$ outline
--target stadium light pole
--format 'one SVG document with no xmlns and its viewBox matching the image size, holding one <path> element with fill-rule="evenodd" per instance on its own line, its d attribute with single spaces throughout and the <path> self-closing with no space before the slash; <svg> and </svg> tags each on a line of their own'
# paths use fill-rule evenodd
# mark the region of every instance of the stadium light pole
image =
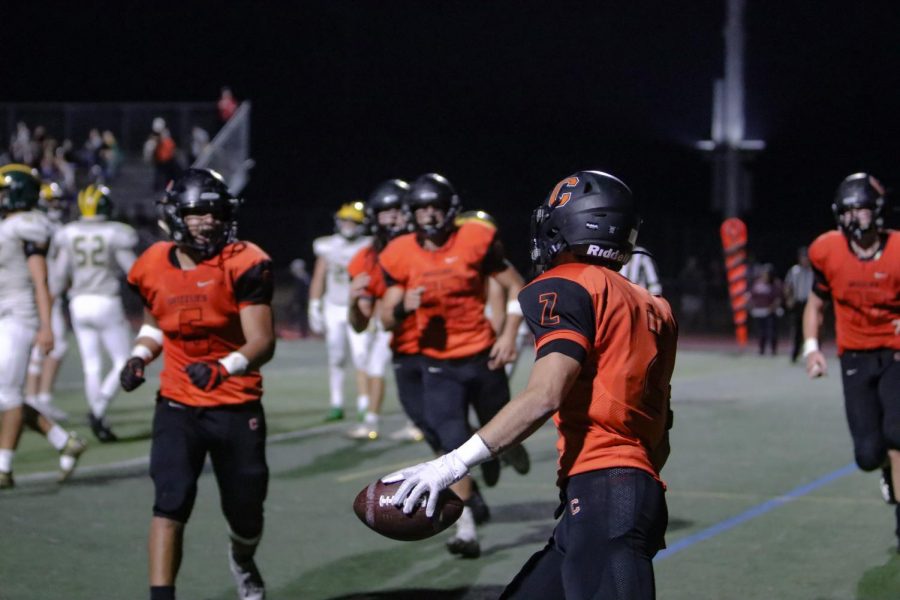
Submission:
<svg viewBox="0 0 900 600">
<path fill-rule="evenodd" d="M 713 163 L 712 206 L 714 210 L 721 210 L 724 218 L 736 217 L 751 207 L 751 197 L 748 178 L 744 168 L 744 163 L 766 147 L 764 140 L 745 140 L 744 91 L 744 36 L 743 17 L 746 0 L 727 0 L 727 15 L 723 32 L 725 41 L 724 79 L 714 80 L 711 139 L 697 142 L 696 146 L 707 154 Z"/>
</svg>

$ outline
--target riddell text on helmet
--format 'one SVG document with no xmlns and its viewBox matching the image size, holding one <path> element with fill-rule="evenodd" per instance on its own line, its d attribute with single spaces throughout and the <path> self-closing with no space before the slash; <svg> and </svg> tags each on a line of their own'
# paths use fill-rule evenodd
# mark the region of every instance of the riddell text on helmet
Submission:
<svg viewBox="0 0 900 600">
<path fill-rule="evenodd" d="M 594 256 L 616 261 L 624 262 L 627 258 L 626 254 L 618 250 L 610 248 L 605 248 L 592 244 L 588 246 L 587 253 L 588 256 Z"/>
</svg>

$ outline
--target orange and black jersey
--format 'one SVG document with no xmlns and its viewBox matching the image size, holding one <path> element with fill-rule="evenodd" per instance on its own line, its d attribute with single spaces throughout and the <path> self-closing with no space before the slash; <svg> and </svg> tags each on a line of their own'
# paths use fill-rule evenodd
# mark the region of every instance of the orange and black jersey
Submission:
<svg viewBox="0 0 900 600">
<path fill-rule="evenodd" d="M 359 275 L 365 273 L 369 275 L 370 280 L 365 289 L 364 294 L 374 299 L 380 298 L 384 295 L 386 288 L 382 271 L 378 264 L 378 251 L 372 246 L 366 246 L 358 251 L 351 259 L 348 265 L 347 270 L 351 281 Z"/>
<path fill-rule="evenodd" d="M 419 350 L 422 354 L 439 360 L 463 358 L 473 356 L 491 347 L 495 340 L 495 334 L 484 314 L 487 277 L 508 268 L 494 226 L 480 221 L 471 221 L 462 224 L 440 248 L 432 251 L 424 249 L 418 242 L 415 234 L 407 234 L 393 239 L 379 256 L 387 286 L 399 285 L 406 289 L 424 288 L 420 306 L 411 316 L 413 330 L 418 339 Z"/>
<path fill-rule="evenodd" d="M 213 406 L 259 400 L 262 395 L 262 379 L 259 370 L 248 371 L 245 375 L 230 377 L 214 390 L 206 393 L 192 385 L 184 369 L 191 363 L 218 360 L 246 344 L 240 319 L 240 309 L 250 305 L 271 303 L 273 292 L 272 265 L 269 256 L 257 246 L 248 242 L 238 242 L 227 245 L 220 254 L 199 264 L 193 269 L 185 270 L 180 267 L 175 253 L 176 245 L 170 242 L 158 242 L 145 251 L 132 266 L 127 281 L 141 297 L 163 332 L 163 365 L 160 395 L 185 404 L 199 406 Z"/>
<path fill-rule="evenodd" d="M 871 350 L 881 348 L 900 350 L 900 233 L 892 231 L 883 232 L 882 249 L 872 259 L 861 259 L 853 252 L 846 237 L 840 231 L 831 231 L 821 235 L 810 245 L 808 253 L 815 276 L 813 292 L 823 300 L 833 299 L 836 323 L 837 342 L 839 353 L 849 350 Z"/>
<path fill-rule="evenodd" d="M 668 303 L 610 270 L 597 266 L 580 263 L 567 263 L 547 271 L 525 287 L 518 296 L 525 318 L 534 335 L 537 359 L 555 351 L 571 357 L 581 363 L 580 375 L 553 418 L 559 431 L 559 481 L 582 472 L 615 467 L 632 467 L 645 470 L 658 479 L 659 473 L 651 458 L 670 425 L 670 381 L 674 367 L 677 336 L 677 326 Z"/>
</svg>

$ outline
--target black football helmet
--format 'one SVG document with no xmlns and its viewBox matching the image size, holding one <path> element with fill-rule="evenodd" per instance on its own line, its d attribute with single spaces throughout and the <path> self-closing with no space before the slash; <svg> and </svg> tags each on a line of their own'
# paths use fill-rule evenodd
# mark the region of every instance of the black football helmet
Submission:
<svg viewBox="0 0 900 600">
<path fill-rule="evenodd" d="M 404 200 L 410 189 L 409 183 L 400 179 L 390 179 L 379 184 L 368 198 L 365 209 L 366 223 L 369 230 L 375 237 L 384 240 L 389 240 L 407 230 L 405 226 L 395 227 L 385 227 L 378 224 L 378 212 L 394 209 L 402 209 Z"/>
<path fill-rule="evenodd" d="M 832 210 L 839 228 L 847 237 L 858 241 L 873 228 L 882 227 L 882 210 L 884 203 L 885 190 L 882 184 L 873 176 L 863 172 L 859 172 L 846 177 L 838 186 L 832 206 Z M 842 222 L 841 215 L 846 211 L 854 208 L 861 209 L 871 209 L 873 214 L 871 223 L 864 229 L 855 218 L 846 224 Z"/>
<path fill-rule="evenodd" d="M 199 253 L 203 259 L 207 259 L 219 253 L 225 245 L 237 240 L 237 219 L 239 208 L 243 201 L 230 193 L 222 176 L 214 170 L 190 168 L 168 185 L 164 198 L 157 202 L 160 226 L 171 238 L 177 244 Z M 209 238 L 204 241 L 197 240 L 191 234 L 184 219 L 188 214 L 212 214 L 220 225 L 212 232 L 203 236 Z"/>
<path fill-rule="evenodd" d="M 438 237 L 456 228 L 455 219 L 461 208 L 460 199 L 451 183 L 444 177 L 436 173 L 429 173 L 420 176 L 411 184 L 404 205 L 408 220 L 416 232 L 427 238 Z M 419 226 L 415 219 L 415 209 L 434 206 L 446 211 L 443 223 L 439 226 Z"/>
<path fill-rule="evenodd" d="M 579 171 L 559 182 L 546 199 L 534 212 L 532 218 L 532 260 L 538 273 L 546 269 L 561 252 L 568 250 L 574 254 L 617 270 L 629 260 L 635 245 L 641 220 L 637 214 L 631 191 L 623 182 L 611 175 L 598 171 Z"/>
</svg>

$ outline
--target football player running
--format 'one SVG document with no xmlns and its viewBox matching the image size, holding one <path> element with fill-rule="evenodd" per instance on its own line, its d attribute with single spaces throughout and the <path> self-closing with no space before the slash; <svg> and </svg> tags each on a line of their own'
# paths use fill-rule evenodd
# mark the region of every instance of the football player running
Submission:
<svg viewBox="0 0 900 600">
<path fill-rule="evenodd" d="M 396 237 L 379 256 L 387 286 L 379 316 L 387 330 L 411 318 L 421 357 L 424 423 L 427 430 L 434 432 L 441 450 L 450 451 L 469 438 L 468 408 L 473 406 L 481 419 L 494 414 L 509 400 L 509 388 L 503 365 L 515 359 L 515 335 L 521 319 L 513 315 L 508 318 L 501 333 L 496 335 L 485 315 L 485 290 L 488 278 L 493 277 L 512 297 L 522 286 L 522 278 L 506 260 L 495 228 L 475 219 L 456 227 L 454 220 L 460 209 L 460 200 L 449 180 L 437 174 L 420 175 L 412 184 L 405 200 L 416 232 Z M 447 546 L 450 552 L 468 558 L 479 557 L 480 551 L 471 502 L 473 495 L 471 477 L 454 479 L 454 490 L 467 505 Z"/>
<path fill-rule="evenodd" d="M 825 307 L 830 299 L 834 307 L 837 342 L 846 412 L 857 465 L 864 471 L 882 470 L 882 492 L 886 503 L 898 504 L 900 485 L 900 233 L 882 228 L 881 214 L 884 203 L 884 188 L 876 178 L 865 173 L 856 173 L 845 178 L 838 188 L 832 207 L 838 228 L 820 235 L 807 250 L 814 275 L 814 283 L 803 314 L 803 353 L 809 378 L 817 378 L 827 373 L 826 361 L 818 342 Z M 895 508 L 898 548 L 900 552 L 900 503 Z"/>
<path fill-rule="evenodd" d="M 537 599 L 592 598 L 639 600 L 655 597 L 652 558 L 662 545 L 667 522 L 664 487 L 658 475 L 668 455 L 668 430 L 671 426 L 670 381 L 674 366 L 677 329 L 669 304 L 616 273 L 633 251 L 640 221 L 629 189 L 618 178 L 596 171 L 580 171 L 559 182 L 533 216 L 533 260 L 541 274 L 518 294 L 524 315 L 536 339 L 536 360 L 526 389 L 510 401 L 494 419 L 456 449 L 438 459 L 390 474 L 383 481 L 404 481 L 392 500 L 407 513 L 427 494 L 426 514 L 434 514 L 438 491 L 463 478 L 471 468 L 528 437 L 552 416 L 558 429 L 558 482 L 562 501 L 556 514 L 561 517 L 547 546 L 532 556 L 500 597 Z"/>
<path fill-rule="evenodd" d="M 409 189 L 409 183 L 399 179 L 391 179 L 379 184 L 368 199 L 365 210 L 367 227 L 372 234 L 373 244 L 360 249 L 351 260 L 348 266 L 348 273 L 351 278 L 348 321 L 355 332 L 363 332 L 369 328 L 386 288 L 378 258 L 390 240 L 407 230 L 402 202 Z M 400 334 L 396 338 L 375 319 L 373 336 L 365 370 L 367 375 L 369 404 L 363 422 L 348 432 L 349 438 L 377 440 L 379 434 L 378 425 L 384 394 L 384 374 L 387 363 L 391 361 L 393 352 L 397 352 L 397 361 L 402 361 L 401 354 L 417 354 L 415 349 L 411 352 L 402 342 L 404 336 Z M 402 429 L 390 435 L 392 439 L 417 441 L 423 439 L 423 433 L 414 423 L 421 425 L 420 401 L 411 399 L 411 394 L 420 397 L 421 385 L 410 387 L 398 364 L 396 378 L 400 403 L 413 421 Z M 412 412 L 406 408 L 412 406 Z"/>
<path fill-rule="evenodd" d="M 0 167 L 0 210 L 4 214 L 0 226 L 0 315 L 0 489 L 14 487 L 12 463 L 24 423 L 42 433 L 60 454 L 59 482 L 65 481 L 72 473 L 87 445 L 73 432 L 67 432 L 45 415 L 38 412 L 30 405 L 23 405 L 23 389 L 32 344 L 36 345 L 43 355 L 53 350 L 53 334 L 50 314 L 52 301 L 48 287 L 46 255 L 50 241 L 51 227 L 45 214 L 34 209 L 39 199 L 40 183 L 36 171 L 25 165 L 13 164 Z"/>
<path fill-rule="evenodd" d="M 156 403 L 149 467 L 156 494 L 148 542 L 150 600 L 172 600 L 175 596 L 175 582 L 181 559 L 184 528 L 192 512 L 200 473 L 209 454 L 220 492 L 221 507 L 230 529 L 229 565 L 241 600 L 259 600 L 265 596 L 264 584 L 253 558 L 263 532 L 263 503 L 266 496 L 269 475 L 265 452 L 266 422 L 262 404 L 262 379 L 259 369 L 274 353 L 275 341 L 271 303 L 273 288 L 271 259 L 256 245 L 237 239 L 237 215 L 241 200 L 232 195 L 220 175 L 208 169 L 189 169 L 169 186 L 165 196 L 158 204 L 162 224 L 173 241 L 155 243 L 136 260 L 127 279 L 145 301 L 144 322 L 130 357 L 120 375 L 122 387 L 128 392 L 142 384 L 146 365 L 162 353 L 165 357 Z"/>
<path fill-rule="evenodd" d="M 106 419 L 107 410 L 119 387 L 118 375 L 128 358 L 131 332 L 121 301 L 118 268 L 127 273 L 135 260 L 134 248 L 138 240 L 135 230 L 128 225 L 110 220 L 113 204 L 110 189 L 102 185 L 89 185 L 78 194 L 79 219 L 64 226 L 54 237 L 53 245 L 57 250 L 55 279 L 59 281 L 54 287 L 68 292 L 70 314 L 82 361 L 86 399 L 89 407 L 88 421 L 95 436 L 102 442 L 112 442 L 117 440 Z M 111 360 L 111 368 L 106 376 L 102 376 L 103 349 Z"/>
<path fill-rule="evenodd" d="M 329 368 L 330 409 L 325 421 L 336 421 L 344 418 L 344 383 L 347 348 L 349 344 L 351 361 L 356 371 L 357 394 L 357 411 L 360 418 L 364 415 L 369 403 L 367 392 L 368 383 L 365 368 L 371 343 L 370 331 L 356 332 L 348 323 L 348 300 L 350 296 L 350 280 L 347 270 L 351 258 L 361 249 L 371 244 L 372 238 L 365 235 L 365 206 L 361 201 L 343 204 L 335 215 L 335 234 L 314 239 L 313 248 L 316 258 L 309 293 L 309 323 L 312 333 L 325 334 Z"/>
<path fill-rule="evenodd" d="M 54 236 L 64 225 L 63 220 L 66 214 L 66 200 L 64 190 L 57 182 L 42 183 L 37 208 L 46 214 L 51 228 L 51 242 L 47 257 L 48 267 L 48 281 L 53 299 L 51 310 L 51 324 L 54 335 L 53 349 L 46 355 L 35 345 L 32 349 L 26 381 L 25 402 L 55 421 L 64 421 L 68 419 L 68 414 L 53 403 L 53 390 L 62 361 L 68 349 L 67 326 L 64 314 L 64 301 L 63 294 L 54 284 L 53 273 L 57 270 L 58 248 L 52 241 Z"/>
</svg>

